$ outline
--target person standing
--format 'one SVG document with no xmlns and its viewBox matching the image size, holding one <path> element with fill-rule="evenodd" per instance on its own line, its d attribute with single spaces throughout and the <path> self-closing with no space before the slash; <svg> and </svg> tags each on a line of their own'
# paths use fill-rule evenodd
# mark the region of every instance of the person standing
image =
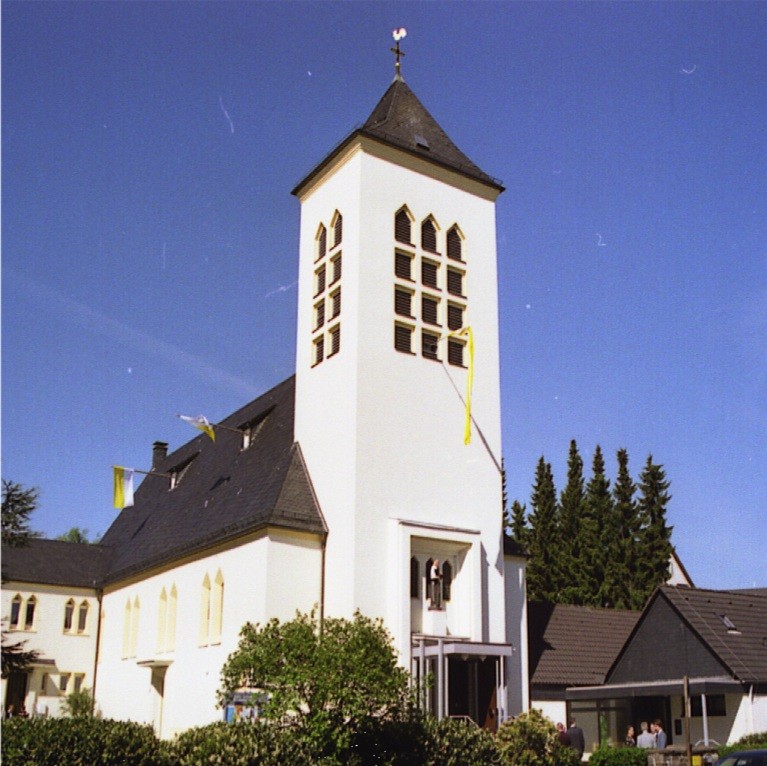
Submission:
<svg viewBox="0 0 767 766">
<path fill-rule="evenodd" d="M 436 609 L 441 609 L 442 603 L 442 591 L 441 582 L 440 563 L 438 559 L 434 559 L 431 565 L 429 575 L 431 594 L 431 608 Z"/>
<path fill-rule="evenodd" d="M 578 752 L 580 758 L 582 759 L 585 749 L 585 739 L 583 731 L 578 725 L 575 718 L 571 718 L 567 734 L 570 740 L 570 746 Z"/>
<path fill-rule="evenodd" d="M 641 732 L 639 735 L 637 742 L 638 746 L 642 748 L 651 748 L 655 746 L 655 739 L 653 734 L 649 730 L 649 724 L 645 721 L 641 721 Z"/>
<path fill-rule="evenodd" d="M 570 740 L 567 732 L 563 723 L 559 722 L 556 725 L 558 739 L 561 745 L 566 746 L 570 746 Z"/>
<path fill-rule="evenodd" d="M 653 723 L 653 729 L 655 736 L 655 747 L 658 749 L 664 749 L 667 744 L 667 737 L 660 719 L 656 719 Z"/>
<path fill-rule="evenodd" d="M 625 746 L 630 747 L 635 747 L 637 743 L 635 735 L 635 730 L 633 725 L 628 725 L 627 730 L 625 741 Z"/>
</svg>

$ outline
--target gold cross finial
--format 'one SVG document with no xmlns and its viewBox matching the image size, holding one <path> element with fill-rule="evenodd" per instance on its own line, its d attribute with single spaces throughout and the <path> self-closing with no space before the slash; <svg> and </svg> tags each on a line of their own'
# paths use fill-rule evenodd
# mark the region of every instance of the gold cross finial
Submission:
<svg viewBox="0 0 767 766">
<path fill-rule="evenodd" d="M 395 71 L 396 75 L 400 75 L 400 58 L 406 54 L 400 49 L 400 41 L 406 37 L 407 33 L 405 28 L 400 28 L 393 31 L 392 35 L 396 43 L 396 47 L 390 49 L 395 55 Z"/>
</svg>

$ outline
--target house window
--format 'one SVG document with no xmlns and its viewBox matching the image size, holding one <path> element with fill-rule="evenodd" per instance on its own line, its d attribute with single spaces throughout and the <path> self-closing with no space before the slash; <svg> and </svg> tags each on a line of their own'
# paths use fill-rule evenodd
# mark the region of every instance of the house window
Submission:
<svg viewBox="0 0 767 766">
<path fill-rule="evenodd" d="M 89 608 L 88 602 L 84 600 L 80 605 L 78 612 L 78 619 L 77 632 L 81 634 L 85 633 L 87 625 L 87 620 Z"/>
<path fill-rule="evenodd" d="M 448 269 L 447 276 L 447 288 L 449 293 L 459 296 L 463 296 L 463 273 L 452 269 Z"/>
<path fill-rule="evenodd" d="M 137 596 L 134 600 L 132 609 L 131 618 L 130 641 L 129 656 L 134 658 L 137 654 L 137 649 L 139 629 L 140 602 Z"/>
<path fill-rule="evenodd" d="M 123 642 L 122 643 L 122 659 L 129 657 L 130 649 L 131 621 L 131 616 L 132 610 L 130 600 L 129 598 L 124 608 Z"/>
<path fill-rule="evenodd" d="M 462 241 L 456 227 L 452 227 L 447 233 L 447 255 L 450 259 L 461 261 L 462 259 Z"/>
<path fill-rule="evenodd" d="M 333 224 L 334 239 L 333 246 L 334 248 L 341 244 L 343 231 L 343 216 L 337 212 Z"/>
<path fill-rule="evenodd" d="M 22 597 L 18 594 L 12 599 L 11 612 L 9 624 L 9 628 L 14 629 L 18 628 L 19 624 L 22 602 Z"/>
<path fill-rule="evenodd" d="M 34 596 L 30 596 L 26 604 L 24 630 L 32 630 L 34 626 L 37 599 Z"/>
<path fill-rule="evenodd" d="M 321 225 L 317 239 L 317 245 L 316 260 L 319 260 L 324 257 L 327 251 L 327 231 L 324 225 Z"/>
<path fill-rule="evenodd" d="M 324 291 L 326 284 L 326 268 L 327 267 L 323 266 L 319 269 L 318 269 L 315 275 L 315 282 L 316 286 L 315 295 L 319 295 Z"/>
<path fill-rule="evenodd" d="M 451 589 L 453 572 L 451 564 L 447 561 L 445 561 L 442 568 L 442 597 L 444 602 L 450 601 L 451 597 Z"/>
<path fill-rule="evenodd" d="M 157 652 L 164 652 L 166 641 L 167 617 L 167 596 L 165 588 L 162 588 L 159 599 L 158 608 Z"/>
<path fill-rule="evenodd" d="M 210 577 L 206 574 L 203 580 L 200 598 L 200 615 L 199 638 L 199 646 L 205 646 L 208 644 L 210 631 L 210 616 L 211 594 Z"/>
<path fill-rule="evenodd" d="M 429 296 L 423 295 L 422 298 L 422 321 L 429 324 L 437 325 L 439 324 L 438 319 L 438 310 L 439 302 Z"/>
<path fill-rule="evenodd" d="M 221 642 L 223 614 L 224 596 L 224 581 L 222 573 L 219 569 L 212 585 L 211 602 L 211 631 L 210 640 L 212 644 L 217 644 Z"/>
<path fill-rule="evenodd" d="M 320 337 L 314 340 L 314 360 L 313 364 L 316 365 L 322 362 L 324 358 L 324 337 Z"/>
<path fill-rule="evenodd" d="M 421 275 L 422 283 L 426 286 L 436 289 L 438 288 L 438 264 L 426 260 L 422 260 Z"/>
<path fill-rule="evenodd" d="M 168 608 L 168 615 L 166 624 L 165 647 L 167 651 L 173 651 L 175 647 L 176 612 L 177 608 L 177 590 L 175 585 L 173 585 L 170 592 Z"/>
<path fill-rule="evenodd" d="M 59 689 L 62 694 L 66 694 L 67 692 L 71 676 L 71 673 L 61 673 L 59 681 Z"/>
<path fill-rule="evenodd" d="M 419 589 L 420 581 L 420 574 L 418 561 L 416 557 L 412 557 L 410 561 L 410 594 L 411 598 L 419 598 L 420 587 Z"/>
<path fill-rule="evenodd" d="M 331 302 L 331 319 L 333 319 L 340 315 L 341 311 L 341 289 L 340 287 L 330 296 Z"/>
<path fill-rule="evenodd" d="M 73 675 L 74 683 L 74 693 L 78 693 L 81 691 L 85 676 L 81 673 L 77 673 Z"/>
<path fill-rule="evenodd" d="M 395 312 L 400 315 L 410 317 L 411 315 L 411 310 L 412 294 L 407 291 L 395 288 Z"/>
<path fill-rule="evenodd" d="M 332 276 L 331 285 L 337 282 L 341 279 L 342 273 L 342 258 L 341 253 L 331 261 L 332 272 Z"/>
<path fill-rule="evenodd" d="M 337 354 L 340 350 L 340 325 L 337 325 L 331 329 L 330 329 L 329 333 L 331 348 L 329 355 L 330 356 Z"/>
<path fill-rule="evenodd" d="M 454 339 L 448 339 L 447 346 L 448 344 L 448 360 L 449 364 L 457 366 L 464 366 L 463 358 L 464 356 L 464 344 Z"/>
<path fill-rule="evenodd" d="M 64 624 L 63 628 L 64 632 L 69 632 L 72 630 L 74 611 L 75 607 L 75 603 L 73 599 L 69 599 L 65 605 L 65 609 Z"/>
<path fill-rule="evenodd" d="M 395 252 L 395 274 L 398 278 L 410 281 L 412 281 L 412 258 L 407 254 L 399 252 Z"/>
<path fill-rule="evenodd" d="M 447 325 L 450 330 L 460 330 L 463 326 L 463 307 L 455 304 L 448 304 L 447 313 Z"/>
<path fill-rule="evenodd" d="M 411 341 L 413 329 L 407 326 L 399 324 L 395 324 L 394 345 L 396 350 L 404 353 L 413 354 Z"/>
<path fill-rule="evenodd" d="M 422 249 L 435 253 L 437 252 L 437 234 L 435 226 L 431 219 L 428 219 L 422 223 L 421 230 L 421 243 Z"/>
<path fill-rule="evenodd" d="M 411 220 L 409 215 L 405 208 L 403 208 L 395 215 L 395 239 L 399 242 L 411 244 Z"/>
<path fill-rule="evenodd" d="M 325 302 L 326 301 L 322 300 L 315 305 L 315 330 L 323 326 L 325 321 Z"/>
<path fill-rule="evenodd" d="M 723 717 L 727 715 L 726 710 L 726 699 L 724 694 L 710 694 L 706 696 L 706 712 L 707 716 L 712 716 Z M 696 717 L 702 717 L 703 713 L 702 700 L 701 696 L 693 696 L 690 698 L 691 704 L 691 716 Z"/>
<path fill-rule="evenodd" d="M 426 358 L 436 360 L 438 360 L 438 336 L 432 333 L 422 332 L 422 355 Z"/>
</svg>

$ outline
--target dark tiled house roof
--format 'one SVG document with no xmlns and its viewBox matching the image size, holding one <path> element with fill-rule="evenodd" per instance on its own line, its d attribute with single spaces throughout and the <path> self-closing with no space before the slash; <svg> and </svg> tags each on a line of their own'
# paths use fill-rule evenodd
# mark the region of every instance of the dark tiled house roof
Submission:
<svg viewBox="0 0 767 766">
<path fill-rule="evenodd" d="M 38 582 L 55 570 L 58 584 L 108 583 L 257 530 L 268 525 L 323 534 L 326 529 L 299 446 L 294 440 L 294 409 L 295 377 L 290 378 L 220 422 L 234 430 L 259 421 L 263 422 L 251 446 L 243 450 L 242 434 L 217 428 L 215 443 L 203 433 L 159 461 L 152 469 L 161 474 L 182 473 L 178 486 L 170 490 L 170 480 L 164 476 L 147 476 L 135 492 L 135 505 L 122 510 L 97 546 L 78 546 L 50 541 L 35 541 L 35 546 L 4 554 L 5 576 L 16 581 L 26 574 Z M 38 546 L 55 551 L 54 563 L 44 561 L 45 555 Z"/>
<path fill-rule="evenodd" d="M 504 533 L 503 540 L 503 545 L 504 555 L 521 557 L 525 557 L 529 558 L 529 552 L 525 549 L 517 542 Z"/>
<path fill-rule="evenodd" d="M 398 148 L 491 186 L 499 191 L 503 191 L 503 185 L 483 171 L 460 150 L 426 109 L 401 77 L 397 76 L 378 103 L 362 127 L 355 130 L 345 139 L 293 189 L 294 195 L 350 143 L 358 136 L 366 136 Z"/>
<path fill-rule="evenodd" d="M 2 547 L 2 565 L 3 577 L 19 582 L 74 587 L 95 587 L 103 578 L 107 570 L 110 552 L 106 546 L 75 543 L 37 538 L 32 538 L 27 545 L 20 547 Z"/>
<path fill-rule="evenodd" d="M 742 591 L 713 590 L 666 586 L 661 586 L 656 597 L 666 599 L 688 625 L 729 670 L 734 678 L 744 682 L 767 683 L 767 588 Z"/>
<path fill-rule="evenodd" d="M 601 684 L 617 655 L 640 616 L 638 612 L 536 602 L 530 602 L 528 606 L 528 633 L 531 683 L 534 688 L 547 687 L 563 688 L 568 686 Z"/>
</svg>

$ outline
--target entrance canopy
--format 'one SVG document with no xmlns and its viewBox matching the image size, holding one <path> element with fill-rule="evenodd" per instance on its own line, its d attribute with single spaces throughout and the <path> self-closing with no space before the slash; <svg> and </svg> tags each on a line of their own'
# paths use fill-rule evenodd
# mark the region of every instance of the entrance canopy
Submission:
<svg viewBox="0 0 767 766">
<path fill-rule="evenodd" d="M 632 698 L 654 696 L 682 695 L 684 691 L 684 678 L 664 680 L 607 684 L 596 686 L 567 687 L 565 697 L 567 701 L 617 698 Z M 739 681 L 726 677 L 711 677 L 707 678 L 689 678 L 689 695 L 701 695 L 731 692 L 742 693 L 743 687 Z"/>
</svg>

